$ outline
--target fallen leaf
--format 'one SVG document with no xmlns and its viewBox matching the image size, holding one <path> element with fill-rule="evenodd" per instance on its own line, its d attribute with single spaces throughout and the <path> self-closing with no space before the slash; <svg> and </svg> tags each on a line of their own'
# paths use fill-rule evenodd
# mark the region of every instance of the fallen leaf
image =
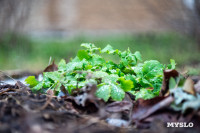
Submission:
<svg viewBox="0 0 200 133">
<path fill-rule="evenodd" d="M 194 98 L 196 97 L 192 95 L 185 92 L 184 92 L 182 88 L 178 87 L 178 88 L 171 90 L 170 91 L 170 92 L 173 96 L 175 100 L 174 103 L 177 105 L 181 104 L 185 101 L 188 101 L 196 99 Z"/>
<path fill-rule="evenodd" d="M 140 118 L 141 120 L 144 119 L 149 116 L 155 112 L 168 106 L 174 101 L 174 98 L 170 96 L 166 98 L 153 106 Z"/>
<path fill-rule="evenodd" d="M 169 90 L 169 81 L 171 77 L 175 78 L 179 76 L 179 73 L 175 70 L 164 70 L 164 72 L 163 70 L 164 74 L 162 86 L 160 94 L 160 96 L 165 96 L 166 92 L 167 94 Z"/>
<path fill-rule="evenodd" d="M 200 93 L 200 79 L 194 86 L 195 92 Z"/>
<path fill-rule="evenodd" d="M 131 102 L 127 101 L 116 101 L 118 102 L 114 102 L 110 104 L 109 104 L 105 107 L 107 112 L 113 112 L 113 113 L 125 111 L 130 111 L 133 105 Z"/>
<path fill-rule="evenodd" d="M 43 72 L 50 72 L 57 71 L 58 70 L 58 66 L 56 65 L 54 61 L 53 60 L 52 64 L 46 67 Z"/>
<path fill-rule="evenodd" d="M 183 91 L 184 91 L 190 94 L 195 95 L 194 84 L 193 80 L 189 77 L 188 77 L 185 82 L 183 87 Z"/>
<path fill-rule="evenodd" d="M 47 90 L 46 94 L 47 92 L 47 95 L 52 96 L 54 96 L 54 91 L 52 89 L 48 89 L 50 90 Z"/>
<path fill-rule="evenodd" d="M 200 94 L 195 95 L 195 96 L 189 93 L 186 93 L 185 90 L 184 92 L 182 88 L 177 88 L 170 91 L 170 92 L 173 96 L 174 97 L 174 101 L 171 105 L 172 108 L 177 111 L 181 111 L 183 115 L 184 114 L 187 112 L 188 108 L 189 109 L 193 111 L 198 111 L 200 108 Z"/>
<path fill-rule="evenodd" d="M 158 103 L 164 99 L 166 98 L 164 97 L 154 97 L 156 98 L 148 99 L 149 100 L 138 99 L 135 104 L 134 104 L 132 117 L 133 121 L 135 120 L 139 120 L 143 119 L 144 114 L 147 113 L 150 108 Z"/>
<path fill-rule="evenodd" d="M 174 120 L 177 118 L 177 115 L 174 114 L 174 111 L 171 113 L 167 110 L 169 106 L 173 101 L 173 97 L 169 96 L 170 97 L 156 97 L 152 99 L 147 100 L 139 99 L 134 106 L 132 116 L 132 121 L 138 129 L 139 128 L 149 128 L 151 124 L 154 120 L 159 119 L 164 122 L 168 122 L 171 121 L 171 117 L 173 121 Z M 164 110 L 164 113 L 160 113 L 163 112 Z"/>
<path fill-rule="evenodd" d="M 188 101 L 183 103 L 182 108 L 182 113 L 186 112 L 187 109 L 194 109 L 192 110 L 196 111 L 200 109 L 200 95 L 198 95 L 198 98 L 194 100 Z"/>
<path fill-rule="evenodd" d="M 95 96 L 95 92 L 97 88 L 96 85 L 90 84 L 89 84 L 80 90 L 83 90 L 81 91 L 77 91 L 77 95 L 75 96 L 67 96 L 66 99 L 68 101 L 72 101 L 77 110 L 79 110 L 83 112 L 92 113 L 96 113 L 99 109 L 99 104 L 101 101 L 100 99 Z"/>
</svg>

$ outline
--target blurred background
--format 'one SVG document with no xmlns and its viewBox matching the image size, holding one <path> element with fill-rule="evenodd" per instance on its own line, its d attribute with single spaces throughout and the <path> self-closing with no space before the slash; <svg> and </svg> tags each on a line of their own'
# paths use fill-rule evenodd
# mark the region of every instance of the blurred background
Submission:
<svg viewBox="0 0 200 133">
<path fill-rule="evenodd" d="M 127 0 L 0 0 L 0 70 L 23 70 L 36 71 L 44 69 L 48 64 L 50 57 L 57 62 L 63 58 L 67 60 L 76 55 L 81 43 L 93 43 L 99 47 L 103 47 L 109 44 L 116 48 L 123 50 L 127 49 L 128 47 L 133 51 L 140 51 L 143 57 L 143 60 L 154 59 L 158 60 L 162 63 L 168 64 L 171 58 L 176 60 L 179 69 L 183 70 L 188 69 L 191 74 L 200 74 L 200 0 Z"/>
</svg>

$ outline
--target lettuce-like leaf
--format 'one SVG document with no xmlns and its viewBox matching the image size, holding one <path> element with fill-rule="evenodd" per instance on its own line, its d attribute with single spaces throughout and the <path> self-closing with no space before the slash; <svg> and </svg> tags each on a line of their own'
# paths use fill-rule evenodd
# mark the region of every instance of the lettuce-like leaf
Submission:
<svg viewBox="0 0 200 133">
<path fill-rule="evenodd" d="M 36 80 L 35 76 L 29 76 L 29 77 L 25 79 L 25 81 L 28 85 L 29 84 L 30 87 L 32 87 L 36 86 L 39 82 L 40 81 Z"/>
<path fill-rule="evenodd" d="M 115 53 L 116 49 L 115 51 L 112 46 L 108 45 L 102 50 L 101 51 L 102 53 L 106 53 L 111 54 Z"/>
<path fill-rule="evenodd" d="M 130 90 L 134 87 L 133 82 L 134 81 L 128 80 L 124 80 L 126 79 L 122 77 L 118 79 L 120 80 L 119 81 L 121 85 L 121 87 L 125 92 L 130 91 L 132 91 Z"/>
<path fill-rule="evenodd" d="M 110 85 L 104 85 L 100 87 L 99 88 L 96 92 L 96 96 L 103 99 L 103 100 L 107 102 L 110 97 L 111 89 Z"/>
<path fill-rule="evenodd" d="M 139 90 L 141 91 L 131 91 L 132 94 L 136 96 L 135 98 L 136 100 L 140 98 L 145 99 L 150 99 L 156 96 L 151 90 L 142 88 L 142 89 Z"/>
<path fill-rule="evenodd" d="M 175 69 L 176 65 L 176 63 L 174 59 L 170 59 L 170 64 L 167 65 L 167 68 L 170 69 Z"/>
<path fill-rule="evenodd" d="M 111 98 L 116 101 L 122 101 L 120 100 L 124 99 L 125 95 L 125 93 L 119 86 L 112 83 L 110 84 L 111 88 Z"/>
<path fill-rule="evenodd" d="M 63 59 L 62 58 L 58 65 L 58 71 L 60 71 L 64 72 L 66 69 L 66 61 Z"/>
<path fill-rule="evenodd" d="M 153 60 L 149 60 L 151 61 L 145 61 L 143 67 L 142 71 L 143 71 L 144 78 L 149 79 L 159 76 L 163 74 L 163 65 L 158 62 L 159 61 Z"/>
<path fill-rule="evenodd" d="M 90 58 L 90 57 L 87 51 L 83 50 L 79 50 L 77 54 L 77 55 L 81 61 L 82 60 L 84 59 L 89 60 Z"/>
</svg>

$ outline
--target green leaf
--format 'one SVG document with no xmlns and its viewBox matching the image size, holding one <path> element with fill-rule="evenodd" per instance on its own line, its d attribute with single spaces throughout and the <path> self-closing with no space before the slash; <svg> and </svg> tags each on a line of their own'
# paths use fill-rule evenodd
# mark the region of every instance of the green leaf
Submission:
<svg viewBox="0 0 200 133">
<path fill-rule="evenodd" d="M 87 51 L 83 50 L 79 50 L 77 54 L 77 56 L 78 56 L 80 60 L 87 59 L 85 60 L 89 60 L 90 56 L 89 56 Z"/>
<path fill-rule="evenodd" d="M 127 51 L 122 51 L 124 52 L 120 52 L 119 55 L 120 58 L 125 58 L 127 55 L 128 54 Z"/>
<path fill-rule="evenodd" d="M 93 66 L 91 65 L 86 65 L 85 68 L 87 70 L 92 69 Z"/>
<path fill-rule="evenodd" d="M 34 92 L 36 92 L 41 90 L 43 85 L 41 81 L 40 83 L 39 83 L 35 86 L 32 88 L 30 89 Z"/>
<path fill-rule="evenodd" d="M 123 69 L 123 72 L 126 74 L 134 74 L 134 72 L 132 68 L 130 67 L 125 67 L 127 68 Z"/>
<path fill-rule="evenodd" d="M 141 64 L 136 65 L 138 66 L 132 67 L 132 68 L 134 72 L 135 72 L 137 76 L 139 76 L 143 77 L 143 64 L 139 63 Z"/>
<path fill-rule="evenodd" d="M 95 52 L 96 50 L 100 50 L 100 48 L 97 48 L 94 44 L 90 43 L 82 43 L 81 46 L 86 48 L 91 52 Z"/>
<path fill-rule="evenodd" d="M 99 78 L 103 78 L 109 75 L 105 72 L 101 71 L 96 71 L 93 73 L 94 77 Z"/>
<path fill-rule="evenodd" d="M 149 81 L 144 78 L 141 78 L 139 82 L 141 86 L 145 88 L 152 87 L 154 86 L 149 82 Z"/>
<path fill-rule="evenodd" d="M 169 63 L 167 67 L 169 68 L 167 69 L 175 69 L 176 65 L 176 63 L 174 59 L 170 59 L 170 65 Z"/>
<path fill-rule="evenodd" d="M 108 83 L 113 82 L 111 83 L 115 83 L 118 79 L 120 77 L 116 74 L 111 74 L 103 77 L 103 82 Z"/>
<path fill-rule="evenodd" d="M 55 72 L 45 72 L 43 73 L 44 77 L 46 77 L 52 80 L 57 82 L 58 81 L 61 79 L 61 74 L 57 71 L 53 71 Z"/>
<path fill-rule="evenodd" d="M 111 61 L 107 61 L 105 65 L 106 68 L 109 69 L 115 69 L 117 67 L 117 63 L 116 65 L 115 63 Z"/>
<path fill-rule="evenodd" d="M 84 65 L 85 65 L 85 66 L 89 63 L 84 59 L 81 61 L 78 57 L 72 60 L 72 61 L 68 63 L 66 69 L 67 67 L 67 72 L 70 72 L 76 69 L 77 70 L 82 70 Z"/>
<path fill-rule="evenodd" d="M 126 80 L 131 80 L 133 83 L 134 89 L 133 87 L 134 90 L 139 87 L 138 83 L 136 79 L 137 77 L 134 75 L 127 74 L 125 77 Z"/>
<path fill-rule="evenodd" d="M 175 79 L 171 77 L 169 81 L 169 89 L 174 89 L 175 88 L 177 84 Z"/>
<path fill-rule="evenodd" d="M 120 80 L 119 81 L 123 90 L 126 92 L 126 91 L 130 91 L 134 86 L 133 83 L 134 82 L 130 80 L 126 80 L 122 77 L 118 79 Z"/>
<path fill-rule="evenodd" d="M 37 85 L 39 82 L 40 81 L 36 80 L 35 76 L 29 76 L 29 77 L 25 79 L 26 84 L 30 84 L 29 85 L 31 88 Z"/>
<path fill-rule="evenodd" d="M 134 54 L 137 59 L 141 61 L 142 61 L 142 57 L 139 51 L 136 51 Z"/>
<path fill-rule="evenodd" d="M 60 88 L 62 85 L 59 81 L 55 86 L 54 89 L 55 91 L 60 92 L 61 91 Z"/>
<path fill-rule="evenodd" d="M 143 89 L 139 89 L 141 90 L 137 92 L 132 91 L 131 93 L 136 96 L 135 98 L 136 100 L 140 98 L 145 99 L 150 99 L 156 96 L 151 90 L 142 88 Z"/>
<path fill-rule="evenodd" d="M 93 54 L 91 59 L 89 60 L 92 66 L 96 66 L 101 65 L 104 63 L 105 63 L 105 62 L 104 58 L 103 60 L 101 56 L 94 54 Z"/>
<path fill-rule="evenodd" d="M 170 59 L 170 64 L 171 62 L 172 68 L 170 69 L 175 69 L 176 65 L 176 63 L 174 59 Z"/>
<path fill-rule="evenodd" d="M 144 76 L 146 79 L 150 79 L 155 77 L 158 76 L 162 76 L 163 74 L 163 65 L 158 62 L 159 61 L 153 60 L 149 60 L 151 61 L 145 61 L 143 67 L 143 72 Z"/>
<path fill-rule="evenodd" d="M 100 87 L 96 92 L 96 96 L 102 99 L 106 102 L 107 102 L 110 96 L 111 91 L 111 87 L 108 85 L 104 85 Z"/>
<path fill-rule="evenodd" d="M 62 58 L 58 65 L 58 71 L 65 71 L 66 69 L 66 61 L 63 59 Z"/>
<path fill-rule="evenodd" d="M 110 85 L 111 87 L 111 98 L 116 101 L 120 101 L 124 99 L 125 95 L 125 93 L 120 87 L 116 85 L 111 83 Z"/>
<path fill-rule="evenodd" d="M 101 51 L 102 53 L 106 53 L 111 54 L 115 53 L 116 49 L 115 51 L 112 46 L 108 45 L 102 50 Z"/>
<path fill-rule="evenodd" d="M 43 88 L 48 88 L 52 86 L 53 83 L 54 85 L 54 81 L 50 80 L 49 78 L 44 75 L 43 76 L 43 81 L 42 79 Z"/>
<path fill-rule="evenodd" d="M 122 58 L 121 61 L 124 66 L 128 66 L 129 63 L 127 59 L 126 58 Z"/>
</svg>

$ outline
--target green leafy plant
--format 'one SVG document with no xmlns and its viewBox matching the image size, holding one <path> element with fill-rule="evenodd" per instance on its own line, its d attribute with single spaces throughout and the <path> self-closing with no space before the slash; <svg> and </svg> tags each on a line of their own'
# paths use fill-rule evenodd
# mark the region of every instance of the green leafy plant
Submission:
<svg viewBox="0 0 200 133">
<path fill-rule="evenodd" d="M 96 96 L 106 101 L 110 98 L 116 101 L 121 101 L 125 96 L 125 92 L 129 92 L 136 96 L 136 99 L 141 98 L 145 99 L 149 99 L 154 97 L 158 95 L 160 90 L 163 78 L 163 70 L 167 67 L 159 62 L 155 60 L 146 61 L 142 63 L 142 58 L 140 52 L 136 51 L 137 52 L 133 53 L 129 49 L 125 51 L 121 51 L 117 49 L 113 49 L 112 46 L 108 45 L 103 49 L 97 47 L 93 44 L 89 43 L 85 43 L 80 45 L 86 49 L 82 50 L 79 50 L 76 57 L 67 63 L 63 59 L 59 62 L 58 66 L 58 70 L 53 72 L 43 72 L 43 81 L 36 81 L 35 77 L 31 76 L 26 79 L 26 83 L 30 85 L 32 91 L 37 92 L 41 92 L 45 93 L 48 89 L 53 89 L 57 96 L 61 91 L 60 87 L 63 85 L 70 95 L 74 89 L 80 89 L 85 86 L 89 83 L 96 84 L 98 88 L 96 92 Z M 102 53 L 119 56 L 120 62 L 116 63 L 111 60 L 107 61 L 101 56 Z M 174 60 L 171 60 L 171 64 L 167 66 L 170 69 L 174 69 L 176 64 Z"/>
</svg>

